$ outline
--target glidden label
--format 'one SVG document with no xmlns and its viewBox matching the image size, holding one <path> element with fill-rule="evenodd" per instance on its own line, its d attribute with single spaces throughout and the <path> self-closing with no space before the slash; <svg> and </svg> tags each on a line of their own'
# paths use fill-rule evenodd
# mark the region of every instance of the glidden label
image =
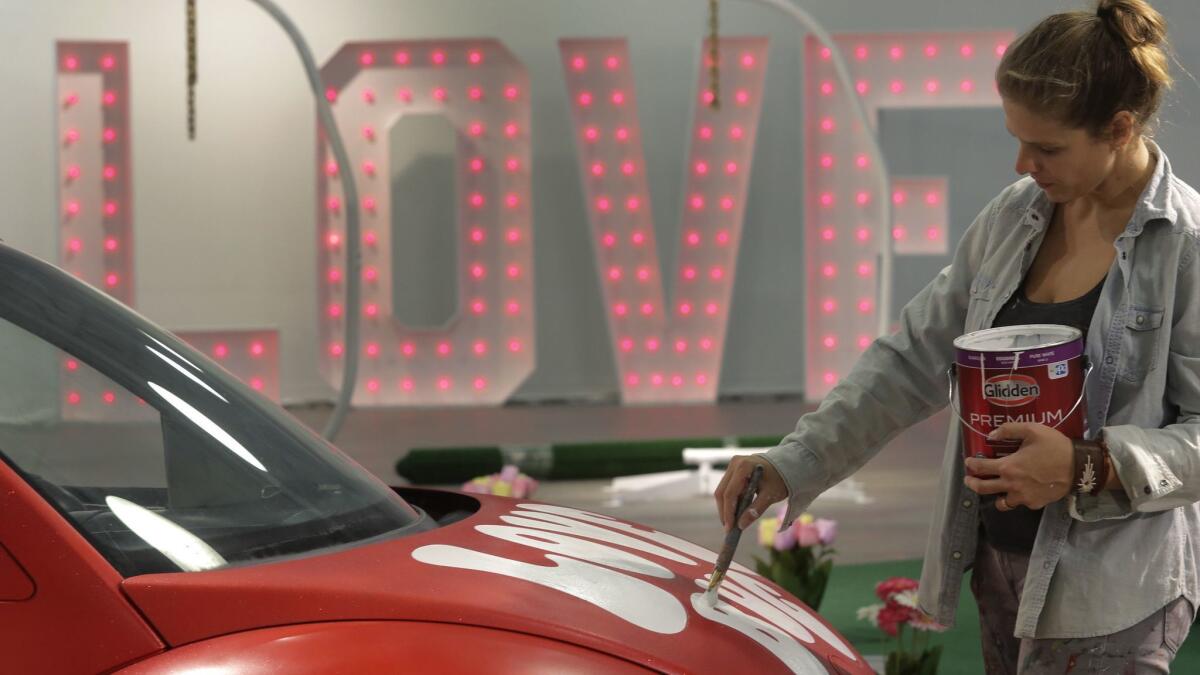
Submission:
<svg viewBox="0 0 1200 675">
<path fill-rule="evenodd" d="M 1018 407 L 1035 401 L 1040 394 L 1040 388 L 1036 379 L 1028 375 L 1016 374 L 1004 374 L 988 378 L 985 382 L 983 392 L 986 400 L 996 405 L 1004 407 Z"/>
</svg>

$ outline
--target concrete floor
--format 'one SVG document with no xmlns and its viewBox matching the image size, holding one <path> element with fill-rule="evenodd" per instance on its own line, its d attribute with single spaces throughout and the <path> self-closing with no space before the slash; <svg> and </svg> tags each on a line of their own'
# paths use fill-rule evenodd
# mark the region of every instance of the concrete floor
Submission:
<svg viewBox="0 0 1200 675">
<path fill-rule="evenodd" d="M 797 400 L 727 403 L 710 406 L 633 407 L 601 405 L 524 406 L 481 409 L 419 410 L 361 410 L 351 413 L 336 444 L 385 481 L 395 483 L 394 463 L 412 447 L 555 443 L 587 441 L 786 434 L 806 407 Z M 948 415 L 943 412 L 900 435 L 854 476 L 872 502 L 866 505 L 823 495 L 810 510 L 815 516 L 836 519 L 839 528 L 835 546 L 840 564 L 921 558 L 940 473 Z M 723 539 L 712 498 L 704 496 L 613 506 L 606 490 L 609 480 L 543 482 L 535 496 L 537 500 L 581 508 L 645 524 L 717 550 Z M 754 553 L 762 553 L 756 537 L 747 533 L 736 559 L 751 567 Z M 291 411 L 308 424 L 319 429 L 328 409 L 295 409 Z"/>
</svg>

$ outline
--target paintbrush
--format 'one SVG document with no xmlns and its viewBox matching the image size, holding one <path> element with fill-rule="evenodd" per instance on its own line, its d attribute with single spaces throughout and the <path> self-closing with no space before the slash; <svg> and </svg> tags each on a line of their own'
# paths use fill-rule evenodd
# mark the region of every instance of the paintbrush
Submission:
<svg viewBox="0 0 1200 675">
<path fill-rule="evenodd" d="M 744 512 L 750 505 L 757 492 L 764 468 L 759 464 L 754 467 L 744 490 L 739 497 L 733 525 L 727 533 L 718 557 L 706 591 L 705 599 L 709 607 L 716 606 L 719 586 L 731 564 L 743 530 L 738 525 Z"/>
</svg>

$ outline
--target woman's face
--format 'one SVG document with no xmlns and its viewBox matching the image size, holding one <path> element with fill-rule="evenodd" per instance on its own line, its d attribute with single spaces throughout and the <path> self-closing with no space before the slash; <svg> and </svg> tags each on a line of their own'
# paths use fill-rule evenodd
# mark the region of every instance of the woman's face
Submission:
<svg viewBox="0 0 1200 675">
<path fill-rule="evenodd" d="M 1015 170 L 1022 175 L 1030 175 L 1045 192 L 1048 198 L 1055 203 L 1067 203 L 1096 191 L 1112 172 L 1117 155 L 1110 141 L 1094 138 L 1085 129 L 1067 127 L 1045 115 L 1039 114 L 1018 103 L 1003 98 L 1002 102 L 1008 132 L 1018 140 L 1019 145 Z"/>
</svg>

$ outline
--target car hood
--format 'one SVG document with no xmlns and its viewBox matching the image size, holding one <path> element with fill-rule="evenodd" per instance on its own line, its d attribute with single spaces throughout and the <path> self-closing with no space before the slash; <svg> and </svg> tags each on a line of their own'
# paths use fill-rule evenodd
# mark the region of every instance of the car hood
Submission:
<svg viewBox="0 0 1200 675">
<path fill-rule="evenodd" d="M 478 510 L 463 520 L 430 531 L 305 557 L 199 572 L 145 575 L 124 580 L 124 590 L 170 646 L 255 628 L 322 621 L 363 620 L 405 620 L 474 625 L 542 636 L 604 652 L 666 673 L 725 672 L 872 673 L 855 649 L 814 612 L 764 578 L 735 563 L 722 585 L 720 601 L 710 608 L 703 598 L 715 553 L 662 532 L 600 514 L 523 500 L 481 496 Z"/>
</svg>

